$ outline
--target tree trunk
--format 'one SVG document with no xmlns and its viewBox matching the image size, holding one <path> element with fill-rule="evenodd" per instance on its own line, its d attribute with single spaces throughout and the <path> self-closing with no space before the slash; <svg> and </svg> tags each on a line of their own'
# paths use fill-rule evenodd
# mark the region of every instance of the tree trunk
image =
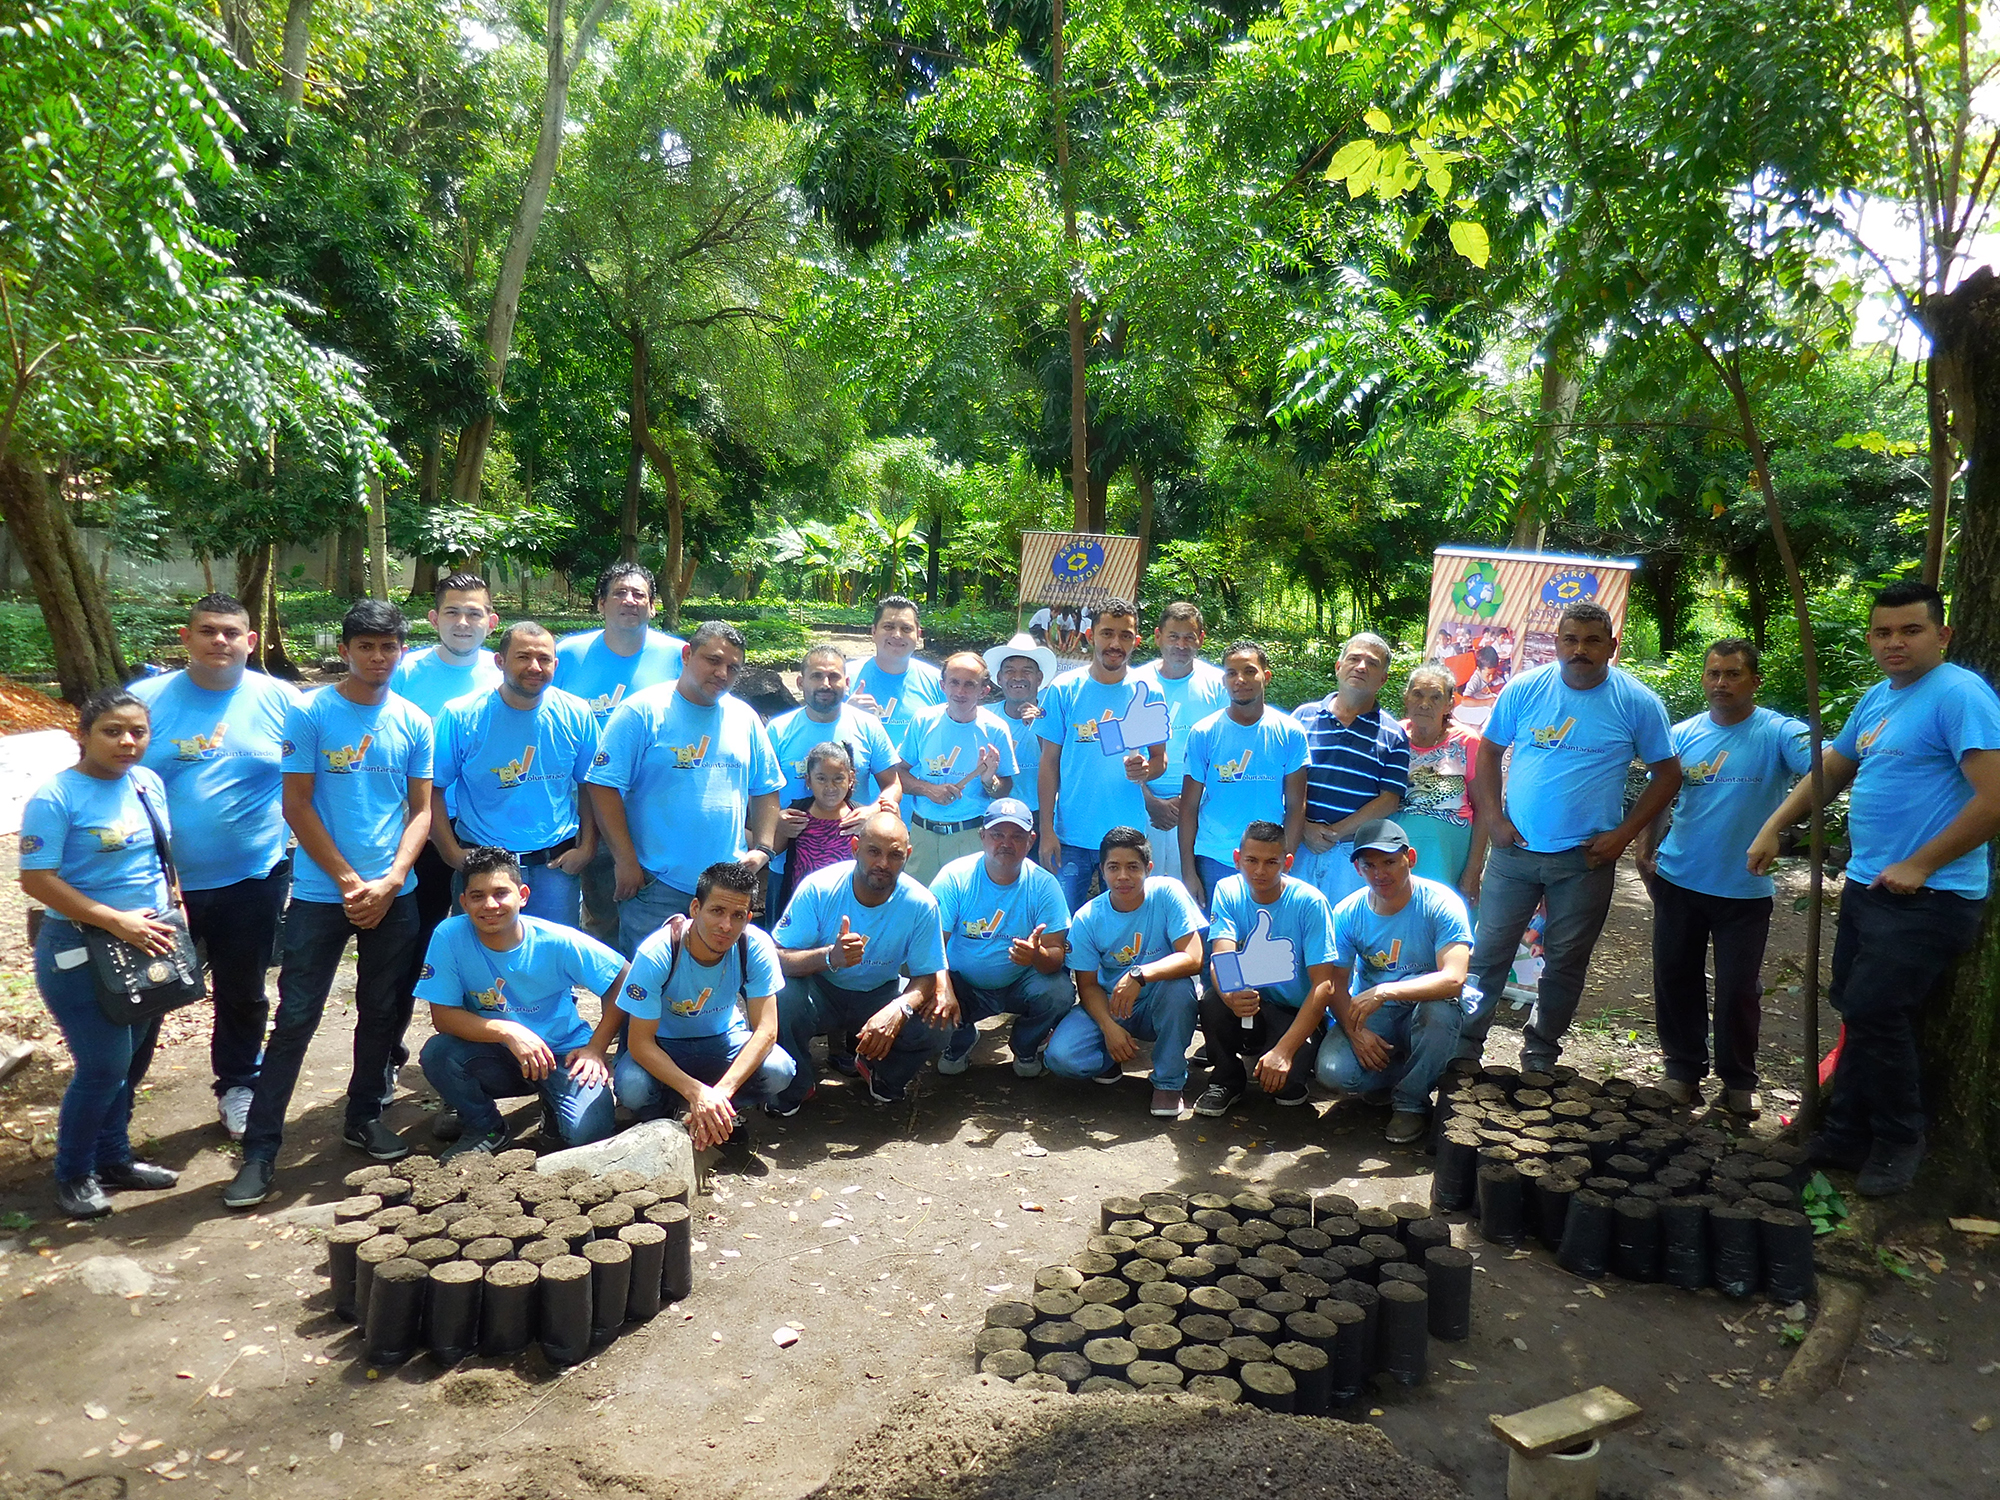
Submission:
<svg viewBox="0 0 2000 1500">
<path fill-rule="evenodd" d="M 249 546 L 236 554 L 235 595 L 244 605 L 253 630 L 259 633 L 259 645 L 251 654 L 250 663 L 260 670 L 265 670 L 267 603 L 274 552 L 270 546 Z"/>
<path fill-rule="evenodd" d="M 2000 278 L 1983 266 L 1948 294 L 1927 300 L 1917 313 L 1932 341 L 1932 365 L 1951 408 L 1953 432 L 1964 458 L 1964 486 L 1952 603 L 1952 659 L 1992 680 L 2000 673 Z M 1959 966 L 1947 999 L 1931 1006 L 1925 1022 L 1926 1102 L 1932 1151 L 1946 1157 L 1953 1195 L 1961 1204 L 1988 1206 L 2000 1164 L 2000 901 L 1990 901 L 1978 946 Z"/>
<path fill-rule="evenodd" d="M 427 509 L 436 507 L 441 499 L 443 434 L 439 426 L 433 425 L 424 439 L 418 479 L 418 504 Z M 434 595 L 438 573 L 436 558 L 420 555 L 414 561 L 412 584 L 409 597 L 412 602 L 427 602 Z"/>
<path fill-rule="evenodd" d="M 387 522 L 387 500 L 382 476 L 378 473 L 371 474 L 369 482 L 367 516 L 370 569 L 370 590 L 372 597 L 386 601 L 389 596 L 389 560 L 386 530 Z"/>
<path fill-rule="evenodd" d="M 287 0 L 282 36 L 279 93 L 284 102 L 294 107 L 302 106 L 306 63 L 310 40 L 310 20 L 313 0 Z"/>
<path fill-rule="evenodd" d="M 1926 360 L 1926 382 L 1928 437 L 1931 489 L 1922 580 L 1934 586 L 1940 585 L 1945 557 L 1950 493 L 1956 462 L 1950 425 L 1950 402 L 1945 391 L 1937 358 Z"/>
<path fill-rule="evenodd" d="M 650 346 L 648 337 L 642 329 L 628 327 L 625 331 L 631 350 L 628 402 L 628 434 L 631 456 L 625 502 L 621 516 L 620 559 L 626 561 L 636 561 L 639 524 L 639 506 L 642 490 L 641 462 L 650 436 L 649 383 Z"/>
<path fill-rule="evenodd" d="M 1087 430 L 1087 347 L 1084 330 L 1083 295 L 1079 282 L 1078 236 L 1069 146 L 1065 81 L 1065 0 L 1052 0 L 1051 99 L 1058 185 L 1065 225 L 1065 239 L 1070 259 L 1065 272 L 1072 287 L 1067 309 L 1070 373 L 1071 483 L 1075 530 L 1091 531 Z"/>
<path fill-rule="evenodd" d="M 303 675 L 290 657 L 284 642 L 278 592 L 278 547 L 274 544 L 269 548 L 262 616 L 259 626 L 262 667 L 267 673 L 296 681 Z"/>
<path fill-rule="evenodd" d="M 940 573 L 940 555 L 942 540 L 943 521 L 940 514 L 935 513 L 931 516 L 926 537 L 926 604 L 934 608 L 939 605 Z"/>
<path fill-rule="evenodd" d="M 666 578 L 676 582 L 665 602 L 667 609 L 665 625 L 670 631 L 678 626 L 681 601 L 692 582 L 693 559 L 686 555 L 684 529 L 685 520 L 683 499 L 677 469 L 670 455 L 647 430 L 641 433 L 643 448 L 665 488 L 668 514 L 668 533 L 663 572 Z M 636 536 L 633 542 L 633 555 L 636 555 Z"/>
<path fill-rule="evenodd" d="M 126 681 L 129 672 L 118 643 L 103 584 L 91 570 L 81 542 L 46 474 L 34 465 L 9 456 L 0 459 L 0 510 L 30 579 L 51 638 L 58 680 L 65 699 L 79 706 L 96 689 Z"/>
<path fill-rule="evenodd" d="M 253 0 L 218 0 L 224 37 L 239 64 L 246 69 L 253 69 L 257 66 L 254 41 Z"/>
<path fill-rule="evenodd" d="M 1575 374 L 1575 355 L 1565 342 L 1552 333 L 1543 350 L 1539 397 L 1540 426 L 1535 440 L 1533 465 L 1540 492 L 1531 489 L 1517 510 L 1510 545 L 1517 550 L 1538 551 L 1545 543 L 1547 513 L 1540 497 L 1553 494 L 1560 464 L 1560 449 L 1563 432 L 1573 419 L 1581 388 Z"/>
<path fill-rule="evenodd" d="M 1156 492 L 1154 477 L 1149 463 L 1141 462 L 1133 467 L 1134 480 L 1140 504 L 1137 534 L 1138 538 L 1138 559 L 1135 583 L 1135 606 L 1138 601 L 1137 597 L 1142 591 L 1149 558 L 1154 520 Z"/>
<path fill-rule="evenodd" d="M 343 557 L 342 562 L 344 596 L 349 599 L 359 599 L 367 594 L 365 530 L 359 526 L 344 529 L 342 536 Z"/>
<path fill-rule="evenodd" d="M 579 23 L 573 44 L 565 42 L 565 0 L 547 0 L 545 45 L 546 81 L 539 137 L 507 243 L 486 326 L 485 367 L 489 388 L 496 401 L 501 393 L 521 291 L 557 167 L 566 116 L 567 95 L 573 74 L 611 0 L 593 0 Z M 451 493 L 458 504 L 471 504 L 478 496 L 484 461 L 495 422 L 490 409 L 460 432 Z"/>
</svg>

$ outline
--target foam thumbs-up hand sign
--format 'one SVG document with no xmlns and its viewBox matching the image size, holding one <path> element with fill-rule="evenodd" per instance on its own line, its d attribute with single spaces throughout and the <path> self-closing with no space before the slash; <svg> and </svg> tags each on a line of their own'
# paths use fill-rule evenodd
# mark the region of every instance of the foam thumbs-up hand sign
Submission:
<svg viewBox="0 0 2000 1500">
<path fill-rule="evenodd" d="M 1099 742 L 1104 754 L 1121 756 L 1141 753 L 1150 746 L 1167 744 L 1171 734 L 1170 711 L 1165 699 L 1151 696 L 1144 682 L 1134 685 L 1132 697 L 1122 717 L 1103 721 L 1099 728 Z"/>
<path fill-rule="evenodd" d="M 1295 946 L 1289 938 L 1272 936 L 1269 908 L 1260 908 L 1255 925 L 1238 952 L 1242 980 L 1245 988 L 1260 988 L 1288 983 L 1299 977 Z"/>
<path fill-rule="evenodd" d="M 866 935 L 852 932 L 849 919 L 844 915 L 840 921 L 839 932 L 828 953 L 828 965 L 830 969 L 850 968 L 861 963 L 868 939 Z"/>
</svg>

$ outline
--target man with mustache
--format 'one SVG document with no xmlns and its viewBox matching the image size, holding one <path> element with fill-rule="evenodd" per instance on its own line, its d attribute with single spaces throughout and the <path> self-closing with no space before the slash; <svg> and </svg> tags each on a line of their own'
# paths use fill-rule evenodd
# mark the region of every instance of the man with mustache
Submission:
<svg viewBox="0 0 2000 1500">
<path fill-rule="evenodd" d="M 1522 1070 L 1544 1072 L 1554 1065 L 1581 996 L 1589 959 L 1610 908 L 1618 860 L 1639 833 L 1670 805 L 1683 779 L 1664 702 L 1635 679 L 1610 665 L 1619 644 L 1607 609 L 1588 601 L 1567 605 L 1557 623 L 1557 660 L 1517 676 L 1501 691 L 1483 732 L 1473 791 L 1476 814 L 1490 841 L 1470 972 L 1480 1000 L 1460 1030 L 1458 1057 L 1477 1062 L 1523 933 L 1541 902 L 1547 902 L 1543 974 L 1522 1044 Z M 1623 809 L 1627 770 L 1634 758 L 1645 762 L 1651 781 L 1628 815 Z M 1502 796 L 1502 763 L 1510 746 L 1515 752 Z"/>
</svg>

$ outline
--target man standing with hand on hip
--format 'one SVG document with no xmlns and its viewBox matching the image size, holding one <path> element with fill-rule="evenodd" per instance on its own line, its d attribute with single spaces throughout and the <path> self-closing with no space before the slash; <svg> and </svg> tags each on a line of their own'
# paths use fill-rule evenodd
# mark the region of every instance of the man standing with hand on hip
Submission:
<svg viewBox="0 0 2000 1500">
<path fill-rule="evenodd" d="M 1515 677 L 1502 689 L 1483 731 L 1473 791 L 1476 815 L 1488 831 L 1490 854 L 1481 887 L 1480 914 L 1471 971 L 1482 998 L 1460 1031 L 1459 1056 L 1477 1062 L 1520 940 L 1537 907 L 1546 899 L 1545 965 L 1522 1045 L 1522 1069 L 1545 1072 L 1554 1065 L 1582 993 L 1591 952 L 1608 914 L 1618 861 L 1631 842 L 1671 804 L 1683 780 L 1665 707 L 1658 696 L 1611 663 L 1618 644 L 1608 611 L 1593 602 L 1568 605 L 1557 624 L 1558 659 Z M 1627 770 L 1634 758 L 1646 764 L 1651 781 L 1629 814 L 1623 812 Z M 1510 746 L 1515 752 L 1502 794 L 1502 762 Z"/>
<path fill-rule="evenodd" d="M 1072 673 L 1044 689 L 1037 731 L 1042 742 L 1038 775 L 1042 814 L 1041 863 L 1056 874 L 1073 913 L 1084 905 L 1099 864 L 1099 846 L 1113 827 L 1143 828 L 1148 822 L 1143 786 L 1163 775 L 1171 723 L 1163 702 L 1127 669 L 1139 639 L 1137 610 L 1125 600 L 1107 599 L 1098 607 L 1090 635 L 1092 661 L 1088 671 Z M 1105 734 L 1124 747 L 1122 753 L 1106 754 Z"/>
<path fill-rule="evenodd" d="M 388 688 L 408 627 L 395 606 L 373 599 L 356 602 L 343 619 L 340 653 L 349 673 L 288 712 L 283 760 L 285 817 L 300 842 L 291 905 L 286 918 L 277 1013 L 245 1126 L 242 1166 L 222 1196 L 232 1210 L 252 1207 L 269 1197 L 290 1098 L 350 937 L 358 942 L 353 1057 L 342 1139 L 380 1162 L 400 1159 L 410 1148 L 381 1119 L 404 1059 L 418 931 L 412 868 L 429 832 L 433 729 L 421 712 Z"/>
<path fill-rule="evenodd" d="M 1761 968 L 1773 908 L 1772 879 L 1750 873 L 1743 861 L 1757 833 L 1810 763 L 1810 731 L 1805 723 L 1757 706 L 1759 649 L 1748 639 L 1719 639 L 1705 654 L 1703 684 L 1709 710 L 1673 726 L 1672 745 L 1683 766 L 1683 782 L 1663 840 L 1658 821 L 1640 835 L 1636 861 L 1653 900 L 1654 1001 L 1665 1071 L 1664 1090 L 1682 1107 L 1695 1104 L 1710 1063 L 1707 955 L 1712 937 L 1715 957 L 1714 1068 L 1723 1085 L 1723 1108 L 1738 1117 L 1753 1115 L 1762 999 Z"/>
<path fill-rule="evenodd" d="M 1892 583 L 1875 595 L 1866 639 L 1884 678 L 1865 693 L 1823 759 L 1827 799 L 1852 786 L 1849 814 L 1850 857 L 1841 896 L 1829 999 L 1846 1030 L 1822 1127 L 1808 1144 L 1816 1165 L 1858 1171 L 1857 1189 L 1870 1197 L 1897 1194 L 1911 1187 L 1925 1151 L 1925 1125 L 1916 1034 L 1917 1012 L 1948 980 L 1954 960 L 1977 941 L 1989 891 L 1989 842 L 2000 829 L 2000 699 L 1982 677 L 1941 659 L 1951 637 L 1940 594 L 1927 584 Z M 1749 849 L 1749 869 L 1762 875 L 1776 859 L 1779 832 L 1809 815 L 1814 791 L 1808 776 L 1768 819 Z"/>
<path fill-rule="evenodd" d="M 246 666 L 258 639 L 243 604 L 228 595 L 210 594 L 195 603 L 180 636 L 190 655 L 186 670 L 138 680 L 130 689 L 149 709 L 153 733 L 142 763 L 159 775 L 167 792 L 175 860 L 183 889 L 191 935 L 205 945 L 215 1004 L 210 1051 L 221 1122 L 232 1140 L 242 1137 L 256 1081 L 269 1011 L 265 981 L 289 884 L 285 859 L 286 828 L 280 803 L 285 720 L 299 696 L 289 685 Z"/>
</svg>

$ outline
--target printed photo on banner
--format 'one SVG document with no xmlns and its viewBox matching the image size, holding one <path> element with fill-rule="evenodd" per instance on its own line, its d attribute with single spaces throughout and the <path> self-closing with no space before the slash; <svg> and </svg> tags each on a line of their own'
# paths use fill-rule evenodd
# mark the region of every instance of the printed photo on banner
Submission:
<svg viewBox="0 0 2000 1500">
<path fill-rule="evenodd" d="M 1084 661 L 1090 656 L 1088 636 L 1096 604 L 1110 598 L 1132 599 L 1138 583 L 1139 541 L 1133 536 L 1070 532 L 1024 532 L 1022 542 L 1018 611 L 1023 629 L 1065 661 Z"/>
</svg>

